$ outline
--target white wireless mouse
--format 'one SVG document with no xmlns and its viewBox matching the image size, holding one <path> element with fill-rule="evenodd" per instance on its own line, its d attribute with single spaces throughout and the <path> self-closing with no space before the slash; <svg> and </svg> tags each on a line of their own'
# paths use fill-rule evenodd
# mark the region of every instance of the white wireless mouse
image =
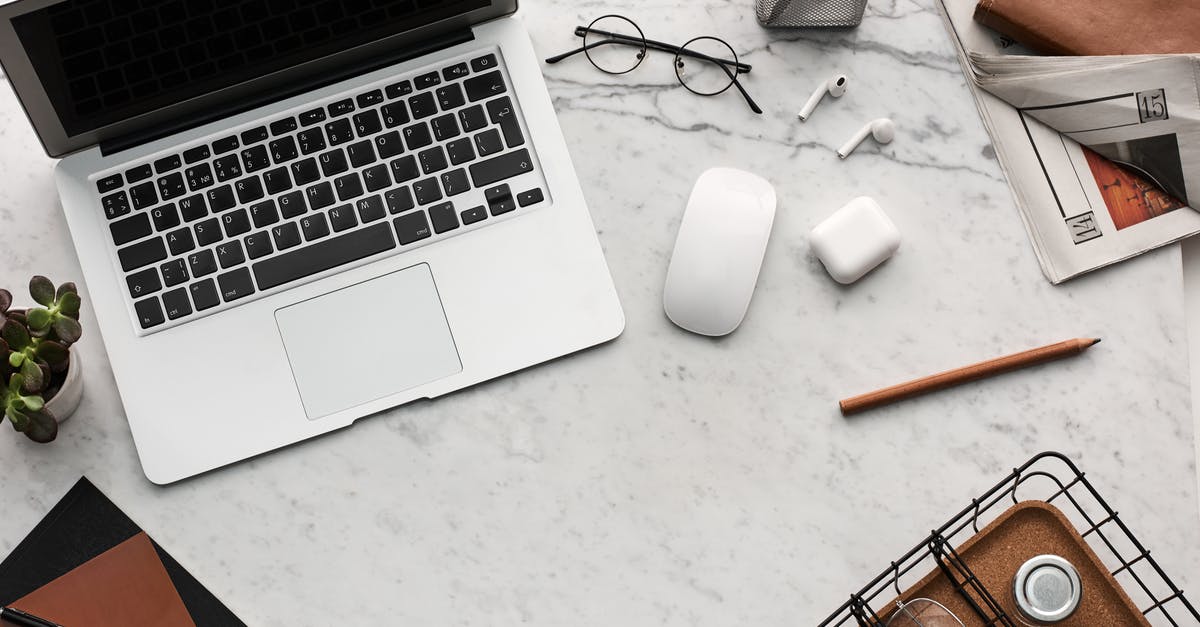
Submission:
<svg viewBox="0 0 1200 627">
<path fill-rule="evenodd" d="M 723 336 L 735 330 L 745 316 L 755 287 L 776 211 L 776 196 L 773 186 L 762 177 L 734 168 L 712 168 L 701 174 L 694 186 L 681 222 L 668 269 L 664 291 L 664 307 L 666 314 L 675 324 L 688 331 L 708 336 Z"/>
</svg>

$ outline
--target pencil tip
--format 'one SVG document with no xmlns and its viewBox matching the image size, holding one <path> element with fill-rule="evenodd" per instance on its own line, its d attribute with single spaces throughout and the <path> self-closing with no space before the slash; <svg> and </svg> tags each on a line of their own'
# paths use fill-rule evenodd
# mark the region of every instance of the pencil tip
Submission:
<svg viewBox="0 0 1200 627">
<path fill-rule="evenodd" d="M 1089 345 L 1089 347 L 1101 342 L 1101 338 L 1094 338 Z"/>
</svg>

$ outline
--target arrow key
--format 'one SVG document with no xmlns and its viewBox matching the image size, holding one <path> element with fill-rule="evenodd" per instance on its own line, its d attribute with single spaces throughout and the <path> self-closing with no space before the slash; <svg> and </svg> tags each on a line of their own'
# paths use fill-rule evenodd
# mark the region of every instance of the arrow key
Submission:
<svg viewBox="0 0 1200 627">
<path fill-rule="evenodd" d="M 464 83 L 468 99 L 473 102 L 503 93 L 507 90 L 506 89 L 501 72 L 498 69 L 466 79 Z"/>
</svg>

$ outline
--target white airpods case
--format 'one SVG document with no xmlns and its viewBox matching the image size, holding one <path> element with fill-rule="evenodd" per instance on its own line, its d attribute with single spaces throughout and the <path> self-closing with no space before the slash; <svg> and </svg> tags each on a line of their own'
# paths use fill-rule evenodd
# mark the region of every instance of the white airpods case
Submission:
<svg viewBox="0 0 1200 627">
<path fill-rule="evenodd" d="M 816 226 L 811 232 L 810 241 L 814 251 L 832 277 L 841 284 L 853 283 L 894 254 L 899 247 L 901 236 L 896 226 L 873 199 L 864 196 L 855 198 Z"/>
</svg>

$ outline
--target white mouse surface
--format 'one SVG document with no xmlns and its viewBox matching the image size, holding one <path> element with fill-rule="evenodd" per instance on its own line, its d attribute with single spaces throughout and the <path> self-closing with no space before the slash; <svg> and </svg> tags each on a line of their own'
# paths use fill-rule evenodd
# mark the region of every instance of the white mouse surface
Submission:
<svg viewBox="0 0 1200 627">
<path fill-rule="evenodd" d="M 681 328 L 706 336 L 722 336 L 734 331 L 744 318 L 754 290 L 773 223 L 776 207 L 776 191 L 767 180 L 748 172 L 731 168 L 712 168 L 701 174 L 694 186 L 681 222 L 667 273 L 664 291 L 664 308 L 668 317 Z"/>
<path fill-rule="evenodd" d="M 854 199 L 823 221 L 812 230 L 810 239 L 814 252 L 834 279 L 843 284 L 853 283 L 893 255 L 899 247 L 901 239 L 899 230 L 883 210 L 873 199 L 863 196 Z"/>
</svg>

